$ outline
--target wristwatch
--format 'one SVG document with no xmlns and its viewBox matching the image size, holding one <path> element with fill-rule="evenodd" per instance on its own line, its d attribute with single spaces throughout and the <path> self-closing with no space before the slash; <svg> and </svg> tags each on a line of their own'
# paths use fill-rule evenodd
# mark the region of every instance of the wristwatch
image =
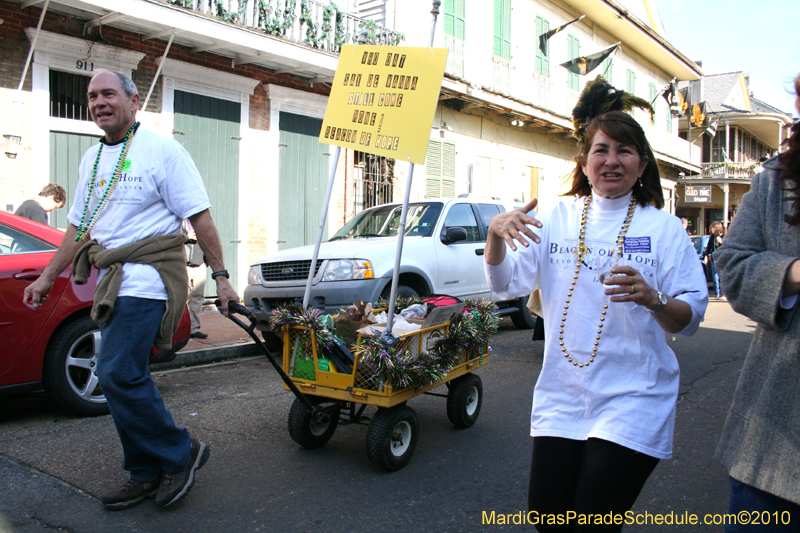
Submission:
<svg viewBox="0 0 800 533">
<path fill-rule="evenodd" d="M 662 291 L 657 291 L 658 303 L 656 307 L 649 311 L 652 315 L 658 312 L 667 305 L 667 295 L 661 292 Z"/>
<path fill-rule="evenodd" d="M 214 272 L 211 274 L 211 278 L 215 280 L 216 278 L 221 276 L 226 278 L 229 279 L 230 277 L 229 273 L 226 269 Z"/>
</svg>

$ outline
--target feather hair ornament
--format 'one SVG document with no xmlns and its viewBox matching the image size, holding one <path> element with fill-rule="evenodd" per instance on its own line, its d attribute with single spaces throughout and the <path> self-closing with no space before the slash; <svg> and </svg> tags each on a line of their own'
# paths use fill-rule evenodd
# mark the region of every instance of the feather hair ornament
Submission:
<svg viewBox="0 0 800 533">
<path fill-rule="evenodd" d="M 573 135 L 580 143 L 584 142 L 587 129 L 592 119 L 603 113 L 611 111 L 622 111 L 629 112 L 637 107 L 650 113 L 651 121 L 653 123 L 655 111 L 649 102 L 632 94 L 615 88 L 607 82 L 605 78 L 599 75 L 585 86 L 572 113 L 574 129 Z"/>
</svg>

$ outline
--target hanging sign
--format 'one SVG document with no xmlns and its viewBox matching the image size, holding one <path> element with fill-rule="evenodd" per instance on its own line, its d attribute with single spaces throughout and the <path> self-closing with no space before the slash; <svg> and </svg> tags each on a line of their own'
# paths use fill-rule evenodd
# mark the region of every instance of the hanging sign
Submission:
<svg viewBox="0 0 800 533">
<path fill-rule="evenodd" d="M 424 164 L 434 115 L 440 91 L 448 48 L 434 48 L 358 45 L 343 45 L 341 51 L 320 135 L 320 142 L 399 160 L 406 160 L 416 164 Z"/>
<path fill-rule="evenodd" d="M 696 186 L 685 185 L 685 198 L 687 202 L 697 202 L 704 203 L 711 202 L 712 188 L 710 185 Z"/>
</svg>

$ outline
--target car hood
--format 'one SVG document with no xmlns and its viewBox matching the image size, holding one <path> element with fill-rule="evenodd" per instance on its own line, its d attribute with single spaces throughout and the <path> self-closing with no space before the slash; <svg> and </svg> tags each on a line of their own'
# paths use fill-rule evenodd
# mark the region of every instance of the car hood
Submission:
<svg viewBox="0 0 800 533">
<path fill-rule="evenodd" d="M 360 259 L 375 260 L 374 254 L 379 253 L 384 257 L 388 251 L 393 258 L 397 241 L 397 237 L 378 237 L 372 238 L 346 239 L 321 243 L 319 255 L 319 259 Z M 310 260 L 313 254 L 314 246 L 310 245 L 283 250 L 254 261 L 251 266 L 264 263 L 287 261 Z M 430 237 L 409 236 L 404 238 L 404 245 L 414 243 Z"/>
</svg>

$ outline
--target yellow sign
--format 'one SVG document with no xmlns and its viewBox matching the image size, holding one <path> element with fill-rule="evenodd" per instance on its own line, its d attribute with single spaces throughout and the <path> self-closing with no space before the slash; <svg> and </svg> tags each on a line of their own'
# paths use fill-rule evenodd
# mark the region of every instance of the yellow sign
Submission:
<svg viewBox="0 0 800 533">
<path fill-rule="evenodd" d="M 436 48 L 354 45 L 343 45 L 320 134 L 320 142 L 418 164 L 424 164 L 433 119 L 442 81 L 448 48 Z"/>
</svg>

